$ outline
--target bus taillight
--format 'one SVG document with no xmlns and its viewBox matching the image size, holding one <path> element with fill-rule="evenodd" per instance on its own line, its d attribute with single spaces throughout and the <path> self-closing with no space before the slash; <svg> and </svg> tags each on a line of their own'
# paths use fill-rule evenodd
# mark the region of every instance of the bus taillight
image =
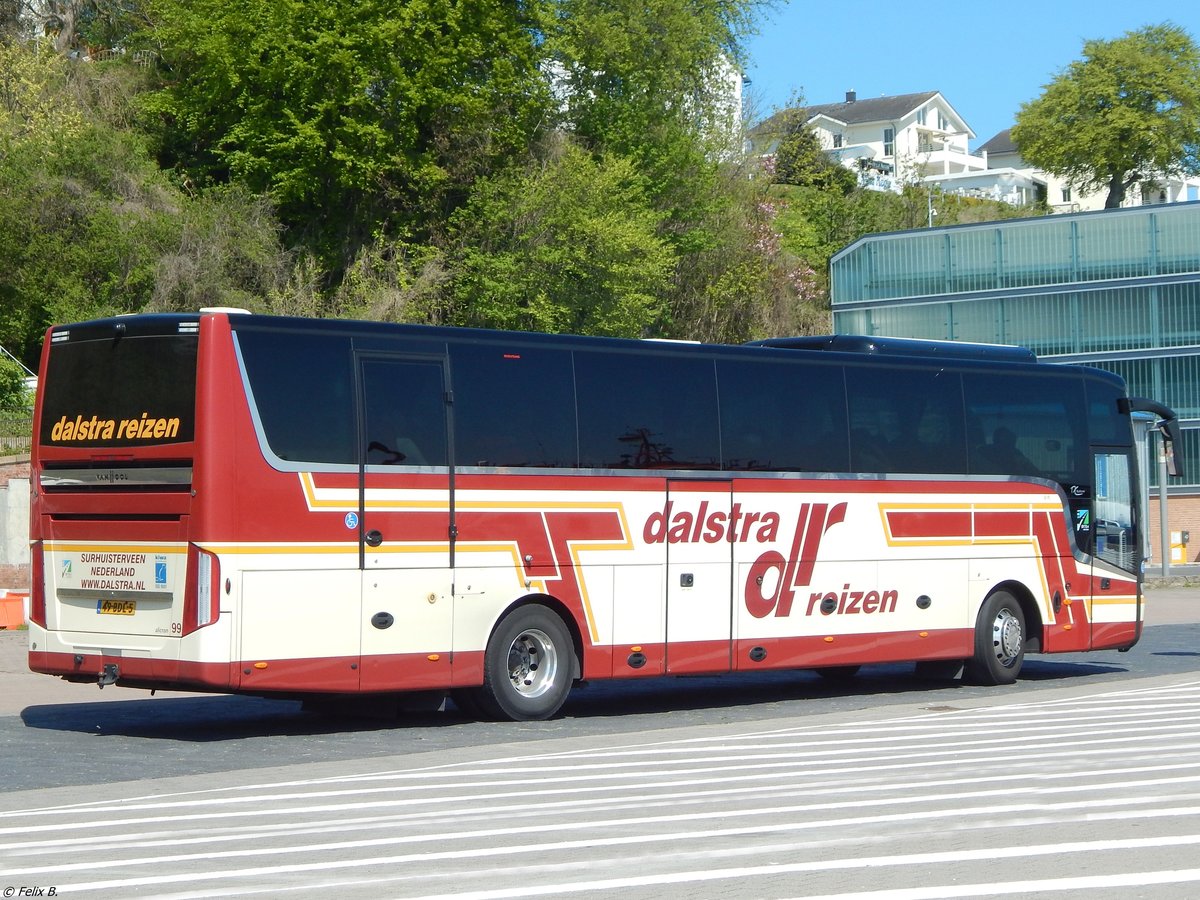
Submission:
<svg viewBox="0 0 1200 900">
<path fill-rule="evenodd" d="M 182 633 L 186 635 L 200 628 L 213 623 L 219 617 L 219 560 L 215 555 L 192 545 L 189 551 L 189 569 L 195 576 L 189 579 L 185 600 Z"/>
<path fill-rule="evenodd" d="M 46 611 L 46 587 L 44 577 L 43 543 L 37 540 L 31 548 L 31 581 L 30 604 L 30 621 L 44 628 L 47 620 Z"/>
</svg>

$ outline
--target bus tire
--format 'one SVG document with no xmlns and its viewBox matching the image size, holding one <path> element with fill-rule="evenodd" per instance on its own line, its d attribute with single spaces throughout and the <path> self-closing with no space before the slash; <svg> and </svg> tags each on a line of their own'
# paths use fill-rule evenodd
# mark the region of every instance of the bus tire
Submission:
<svg viewBox="0 0 1200 900">
<path fill-rule="evenodd" d="M 483 687 L 475 697 L 482 712 L 489 717 L 500 720 L 529 721 L 549 719 L 560 709 L 570 691 L 574 666 L 574 647 L 569 631 L 559 616 L 541 605 L 525 605 L 517 608 L 502 619 L 489 640 L 485 654 Z"/>
<path fill-rule="evenodd" d="M 1017 599 L 1007 591 L 996 591 L 986 599 L 979 613 L 975 632 L 974 655 L 967 663 L 966 672 L 970 680 L 977 684 L 994 685 L 1015 683 L 1023 662 L 1026 633 L 1024 614 Z"/>
</svg>

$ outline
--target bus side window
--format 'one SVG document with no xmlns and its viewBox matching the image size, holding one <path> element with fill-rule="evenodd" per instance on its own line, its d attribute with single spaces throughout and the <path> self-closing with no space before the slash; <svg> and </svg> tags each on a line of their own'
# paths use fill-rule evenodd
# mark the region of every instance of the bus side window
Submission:
<svg viewBox="0 0 1200 900">
<path fill-rule="evenodd" d="M 279 459 L 293 463 L 355 464 L 356 438 L 353 362 L 350 338 L 279 328 L 243 328 L 236 336 L 248 380 L 250 397 L 261 424 L 269 448 Z"/>
<path fill-rule="evenodd" d="M 807 361 L 777 360 L 720 360 L 717 366 L 723 467 L 732 470 L 769 470 L 823 472 L 843 472 L 849 469 L 844 382 L 841 365 Z"/>
<path fill-rule="evenodd" d="M 1028 475 L 1044 477 L 1065 484 L 1090 484 L 1092 477 L 1085 457 L 1087 445 L 1086 423 L 1080 414 L 1085 408 L 1081 381 L 1076 377 L 1053 374 L 1015 375 L 1010 378 L 968 374 L 964 378 L 967 418 L 978 426 L 970 450 L 970 473 L 1015 476 Z"/>
<path fill-rule="evenodd" d="M 666 353 L 598 353 L 577 350 L 575 357 L 580 444 L 580 465 L 591 468 L 718 468 L 721 457 L 715 372 L 713 360 Z"/>
<path fill-rule="evenodd" d="M 369 358 L 362 361 L 365 398 L 365 464 L 370 465 L 397 466 L 447 466 L 446 408 L 443 369 L 440 363 L 409 361 L 381 358 Z"/>
<path fill-rule="evenodd" d="M 987 467 L 993 474 L 1039 475 L 1040 471 L 1019 449 L 1015 432 L 1004 426 L 999 426 L 994 431 L 990 442 L 976 446 L 974 450 L 980 460 L 980 464 Z"/>
<path fill-rule="evenodd" d="M 865 365 L 848 369 L 846 375 L 849 402 L 851 471 L 905 474 L 963 474 L 966 470 L 966 440 L 962 418 L 962 382 L 957 374 L 940 369 L 913 367 Z"/>
<path fill-rule="evenodd" d="M 454 393 L 455 449 L 457 466 L 539 467 L 575 467 L 578 461 L 574 380 L 570 351 L 522 344 L 514 340 L 491 345 L 451 344 L 450 352 Z"/>
</svg>

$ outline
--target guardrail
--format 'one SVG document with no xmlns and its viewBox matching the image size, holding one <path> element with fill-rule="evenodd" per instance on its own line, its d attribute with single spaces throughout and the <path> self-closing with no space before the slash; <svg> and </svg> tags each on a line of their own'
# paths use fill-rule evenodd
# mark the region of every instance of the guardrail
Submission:
<svg viewBox="0 0 1200 900">
<path fill-rule="evenodd" d="M 0 456 L 10 455 L 30 452 L 32 444 L 32 427 L 33 413 L 32 409 L 8 409 L 0 408 Z"/>
</svg>

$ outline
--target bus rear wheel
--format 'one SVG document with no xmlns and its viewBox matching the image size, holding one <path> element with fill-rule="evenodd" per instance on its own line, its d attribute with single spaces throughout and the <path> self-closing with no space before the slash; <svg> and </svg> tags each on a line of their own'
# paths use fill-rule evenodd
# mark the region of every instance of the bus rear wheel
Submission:
<svg viewBox="0 0 1200 900">
<path fill-rule="evenodd" d="M 976 624 L 974 655 L 967 663 L 967 674 L 974 683 L 991 685 L 1011 684 L 1016 681 L 1023 662 L 1026 633 L 1024 615 L 1017 599 L 1006 591 L 996 591 L 988 597 L 981 608 Z"/>
<path fill-rule="evenodd" d="M 530 605 L 517 608 L 502 619 L 488 643 L 485 655 L 483 686 L 475 696 L 479 708 L 488 717 L 501 720 L 530 721 L 550 718 L 560 709 L 570 691 L 574 667 L 574 647 L 570 634 L 559 616 L 543 606 Z"/>
</svg>

